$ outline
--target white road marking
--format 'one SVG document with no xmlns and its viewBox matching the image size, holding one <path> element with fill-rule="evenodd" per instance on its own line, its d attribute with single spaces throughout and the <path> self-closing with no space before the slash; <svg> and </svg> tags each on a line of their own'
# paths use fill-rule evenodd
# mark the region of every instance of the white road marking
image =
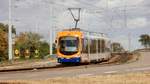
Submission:
<svg viewBox="0 0 150 84">
<path fill-rule="evenodd" d="M 127 72 L 134 71 L 139 71 L 150 70 L 150 67 L 142 67 L 144 68 L 138 68 L 128 69 L 124 70 Z"/>
<path fill-rule="evenodd" d="M 150 67 L 143 67 L 145 68 L 140 68 L 132 69 L 135 71 L 147 70 L 150 70 Z"/>
<path fill-rule="evenodd" d="M 119 71 L 108 71 L 103 73 L 109 74 L 113 73 L 117 73 Z"/>
<path fill-rule="evenodd" d="M 94 74 L 81 74 L 77 75 L 77 77 L 81 77 L 92 76 Z"/>
</svg>

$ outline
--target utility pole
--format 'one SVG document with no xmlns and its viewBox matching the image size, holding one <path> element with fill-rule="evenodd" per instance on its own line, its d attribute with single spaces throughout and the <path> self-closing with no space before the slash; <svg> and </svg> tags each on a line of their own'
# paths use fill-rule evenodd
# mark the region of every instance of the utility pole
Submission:
<svg viewBox="0 0 150 84">
<path fill-rule="evenodd" d="M 128 41 L 128 47 L 130 53 L 131 50 L 131 33 L 128 33 L 128 39 L 129 43 Z"/>
<path fill-rule="evenodd" d="M 125 28 L 127 28 L 127 7 L 126 0 L 124 0 L 124 16 Z"/>
<path fill-rule="evenodd" d="M 50 56 L 54 55 L 53 54 L 53 40 L 52 42 L 53 38 L 53 20 L 51 20 L 51 24 L 50 33 Z M 53 19 L 53 14 L 54 16 L 53 11 L 53 5 L 49 7 L 51 7 L 51 19 Z"/>
<path fill-rule="evenodd" d="M 8 56 L 9 61 L 12 61 L 13 56 L 12 55 L 12 28 L 11 15 L 11 8 L 12 4 L 11 6 L 11 0 L 9 0 L 9 22 L 8 35 L 8 54 L 9 58 Z"/>
<path fill-rule="evenodd" d="M 124 0 L 124 16 L 125 28 L 127 29 L 128 28 L 127 19 L 127 5 L 126 0 Z M 128 36 L 128 50 L 130 53 L 131 49 L 131 35 L 129 31 Z"/>
</svg>

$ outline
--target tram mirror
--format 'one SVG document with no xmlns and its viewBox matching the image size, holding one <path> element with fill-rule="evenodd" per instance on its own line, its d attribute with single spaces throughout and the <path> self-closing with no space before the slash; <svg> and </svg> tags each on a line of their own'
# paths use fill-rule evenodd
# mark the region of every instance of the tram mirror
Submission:
<svg viewBox="0 0 150 84">
<path fill-rule="evenodd" d="M 55 40 L 55 44 L 57 44 L 57 40 Z"/>
</svg>

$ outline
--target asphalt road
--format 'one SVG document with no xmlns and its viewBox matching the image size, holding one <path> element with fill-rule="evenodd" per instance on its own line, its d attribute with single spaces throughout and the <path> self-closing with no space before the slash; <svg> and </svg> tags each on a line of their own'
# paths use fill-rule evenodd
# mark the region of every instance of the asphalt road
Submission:
<svg viewBox="0 0 150 84">
<path fill-rule="evenodd" d="M 102 66 L 96 66 L 92 67 L 92 65 L 87 67 L 85 66 L 83 67 L 77 66 L 78 68 L 67 67 L 63 68 L 54 69 L 38 70 L 26 71 L 10 72 L 1 72 L 0 75 L 0 80 L 33 80 L 46 79 L 56 77 L 76 77 L 87 76 L 100 75 L 111 74 L 120 73 L 133 72 L 146 71 L 150 71 L 150 52 L 141 52 L 141 56 L 139 60 L 135 62 L 131 63 L 127 63 L 119 65 Z"/>
</svg>

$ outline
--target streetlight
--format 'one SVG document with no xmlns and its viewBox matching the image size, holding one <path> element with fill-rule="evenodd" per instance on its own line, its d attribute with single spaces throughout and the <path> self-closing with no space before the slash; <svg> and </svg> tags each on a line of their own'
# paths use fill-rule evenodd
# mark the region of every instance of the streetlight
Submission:
<svg viewBox="0 0 150 84">
<path fill-rule="evenodd" d="M 52 20 L 51 23 L 51 27 L 49 31 L 50 31 L 50 35 L 49 33 L 50 37 L 50 56 L 54 55 L 53 54 L 53 32 L 54 34 L 53 30 L 54 24 L 54 20 L 52 19 L 55 19 L 54 14 L 54 4 L 55 4 L 52 0 L 49 5 L 50 5 L 51 9 L 51 16 Z"/>
<path fill-rule="evenodd" d="M 12 28 L 11 15 L 11 0 L 9 0 L 9 23 L 8 36 L 8 54 L 9 58 L 8 56 L 9 60 L 10 61 L 11 61 L 13 57 L 12 56 Z"/>
<path fill-rule="evenodd" d="M 9 14 L 8 19 L 8 25 L 9 23 L 8 30 L 8 60 L 11 61 L 12 61 L 13 57 L 13 48 L 12 50 L 13 46 L 12 31 L 12 1 L 10 0 L 7 2 L 9 3 L 9 7 L 8 16 Z M 17 8 L 17 6 L 14 7 Z M 19 0 L 15 0 L 17 1 Z"/>
<path fill-rule="evenodd" d="M 52 31 L 53 29 L 52 30 L 53 27 L 53 22 L 51 22 L 51 26 L 52 28 L 50 28 L 49 32 L 50 30 L 50 35 L 49 33 L 50 37 L 50 56 L 54 55 L 53 54 L 53 48 L 52 50 L 53 46 L 52 48 L 53 44 L 52 41 L 53 43 L 52 39 L 53 41 L 52 37 L 53 39 L 52 34 L 53 36 Z M 51 14 L 52 12 L 51 17 L 53 17 L 53 6 L 51 6 Z"/>
<path fill-rule="evenodd" d="M 44 3 L 49 4 L 49 8 L 48 9 L 52 10 L 50 11 L 51 19 L 55 19 L 54 14 L 54 6 L 55 8 L 54 4 L 55 5 L 62 7 L 66 7 L 66 5 L 59 4 L 54 1 L 45 0 Z M 50 38 L 50 43 L 49 41 L 50 47 L 50 56 L 53 55 L 53 48 L 52 50 L 53 46 L 52 48 L 53 44 L 53 32 L 54 34 L 53 30 L 54 24 L 54 20 L 51 20 L 51 27 L 49 31 L 50 32 L 49 36 Z"/>
</svg>

